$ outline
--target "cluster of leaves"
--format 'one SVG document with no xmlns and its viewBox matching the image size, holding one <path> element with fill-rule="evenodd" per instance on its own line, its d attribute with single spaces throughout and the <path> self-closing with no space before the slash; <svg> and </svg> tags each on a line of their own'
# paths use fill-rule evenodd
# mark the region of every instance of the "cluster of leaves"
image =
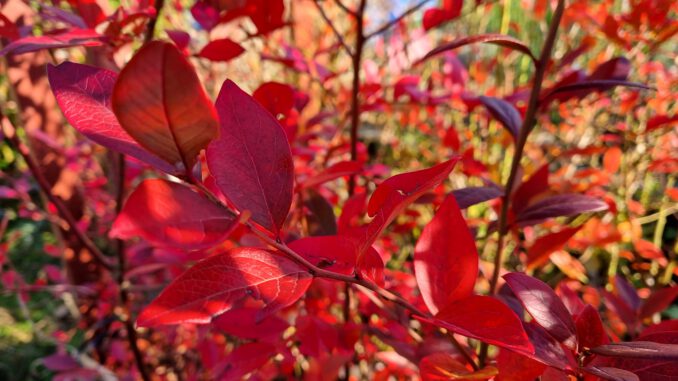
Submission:
<svg viewBox="0 0 678 381">
<path fill-rule="evenodd" d="M 27 284 L 6 253 L 19 236 L 7 235 L 1 256 L 3 285 L 25 303 L 35 289 L 77 297 L 82 316 L 76 325 L 89 336 L 77 347 L 62 329 L 53 334 L 57 352 L 41 362 L 61 379 L 93 379 L 123 372 L 143 379 L 168 378 L 170 373 L 221 380 L 293 378 L 312 380 L 343 378 L 451 380 L 673 380 L 678 372 L 678 325 L 661 317 L 677 296 L 674 248 L 663 234 L 671 210 L 675 213 L 676 119 L 670 90 L 678 75 L 644 56 L 643 69 L 669 79 L 655 88 L 629 81 L 634 63 L 622 55 L 596 57 L 585 71 L 572 65 L 597 43 L 588 35 L 556 61 L 550 57 L 561 21 L 599 31 L 626 50 L 634 40 L 656 54 L 677 30 L 669 1 L 634 1 L 629 14 L 575 19 L 576 12 L 595 12 L 585 2 L 559 3 L 552 10 L 535 3 L 534 14 L 550 14 L 540 55 L 520 39 L 503 33 L 486 33 L 446 40 L 434 48 L 415 40 L 407 42 L 408 19 L 428 2 L 421 2 L 371 32 L 366 32 L 367 0 L 348 6 L 338 0 L 333 10 L 350 19 L 344 36 L 328 12 L 326 2 L 313 1 L 326 30 L 302 38 L 310 1 L 198 1 L 172 14 L 161 1 L 108 11 L 100 2 L 73 0 L 65 7 L 40 5 L 40 34 L 2 14 L 0 34 L 7 42 L 0 53 L 12 59 L 44 53 L 45 49 L 82 47 L 96 66 L 68 61 L 46 65 L 46 76 L 57 104 L 70 125 L 98 147 L 82 141 L 64 153 L 65 140 L 26 128 L 23 136 L 5 103 L 2 124 L 5 141 L 25 160 L 30 171 L 8 179 L 3 198 L 20 200 L 16 208 L 24 218 L 54 220 L 65 242 L 46 245 L 45 252 L 68 262 L 68 277 L 58 266 L 45 267 L 46 278 Z M 531 79 L 502 94 L 498 83 L 482 94 L 465 87 L 472 71 L 479 85 L 499 63 L 465 62 L 458 51 L 480 43 L 496 44 L 502 56 L 517 57 Z M 67 158 L 64 167 L 84 173 L 84 207 L 75 209 L 20 139 L 38 140 Z M 254 66 L 269 63 L 287 83 L 261 80 L 251 95 L 241 89 L 247 79 L 224 80 L 213 103 L 209 91 L 224 77 L 212 67 L 253 57 Z M 623 87 L 622 111 L 632 115 L 600 137 L 603 144 L 571 147 L 568 140 L 616 103 L 605 94 L 616 87 Z M 654 242 L 645 239 L 640 226 L 652 193 L 634 199 L 629 181 L 636 163 L 661 178 Z M 490 12 L 495 5 L 447 1 L 423 11 L 415 29 L 432 32 L 457 22 L 465 9 Z M 416 45 L 405 67 L 389 67 L 384 84 L 376 56 L 363 56 L 373 38 L 375 50 Z M 418 136 L 419 156 L 390 176 L 388 151 L 407 159 L 407 136 Z M 166 28 L 167 41 L 153 38 L 157 24 L 189 13 L 198 30 Z M 368 139 L 366 119 L 385 126 L 396 120 L 394 140 Z M 33 176 L 50 202 L 42 212 L 27 194 Z M 634 156 L 631 143 L 657 144 L 649 159 Z M 317 39 L 312 59 L 295 38 Z M 611 257 L 595 271 L 583 265 L 586 257 L 604 258 Z M 484 121 L 475 131 L 460 126 L 480 118 Z M 352 81 L 343 81 L 346 62 L 352 65 Z M 651 43 L 628 36 L 659 34 Z M 645 96 L 652 97 L 654 110 L 641 106 Z M 401 63 L 400 52 L 389 52 L 387 58 Z M 501 155 L 491 154 L 490 142 L 500 147 Z M 380 113 L 392 116 L 387 124 L 379 121 Z M 7 230 L 11 217 L 4 215 L 2 231 Z M 574 104 L 591 103 L 579 114 Z M 452 104 L 455 125 L 446 116 Z M 612 24 L 628 23 L 628 32 Z"/>
</svg>

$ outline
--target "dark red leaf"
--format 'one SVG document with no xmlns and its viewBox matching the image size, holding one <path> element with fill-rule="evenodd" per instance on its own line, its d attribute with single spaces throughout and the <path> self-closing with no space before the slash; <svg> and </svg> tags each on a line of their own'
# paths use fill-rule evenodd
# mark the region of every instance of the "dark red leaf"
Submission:
<svg viewBox="0 0 678 381">
<path fill-rule="evenodd" d="M 511 206 L 515 214 L 518 214 L 525 209 L 532 199 L 536 196 L 546 192 L 549 190 L 549 164 L 547 163 L 543 165 L 526 180 L 519 185 L 512 194 L 512 199 Z"/>
<path fill-rule="evenodd" d="M 587 92 L 582 95 L 586 95 L 592 91 L 603 91 L 611 89 L 618 86 L 634 88 L 646 90 L 654 90 L 654 89 L 644 84 L 620 80 L 583 80 L 585 81 L 555 87 L 551 89 L 542 96 L 541 103 L 548 103 L 554 96 L 566 93 L 575 93 L 584 90 Z"/>
<path fill-rule="evenodd" d="M 546 284 L 537 279 L 521 273 L 511 273 L 503 276 L 513 292 L 536 322 L 557 340 L 571 348 L 576 348 L 577 342 L 576 332 L 576 327 L 572 318 L 567 309 L 560 299 L 550 287 Z"/>
<path fill-rule="evenodd" d="M 168 36 L 174 43 L 182 51 L 188 47 L 191 39 L 190 34 L 184 31 L 178 30 L 167 30 L 166 32 Z"/>
<path fill-rule="evenodd" d="M 582 368 L 582 370 L 586 372 L 599 377 L 606 380 L 615 381 L 640 381 L 639 377 L 635 374 L 631 372 L 621 369 L 609 367 L 604 367 L 592 366 Z"/>
<path fill-rule="evenodd" d="M 515 140 L 519 135 L 522 122 L 522 117 L 514 105 L 502 99 L 484 96 L 480 96 L 478 99 L 488 110 L 492 117 L 499 121 L 511 134 Z"/>
<path fill-rule="evenodd" d="M 527 264 L 528 268 L 533 268 L 544 264 L 550 254 L 558 250 L 561 250 L 569 240 L 571 238 L 580 230 L 583 225 L 572 228 L 565 228 L 555 233 L 551 233 L 538 238 L 531 247 L 527 250 Z"/>
<path fill-rule="evenodd" d="M 239 308 L 230 310 L 220 315 L 213 320 L 213 324 L 227 334 L 235 336 L 244 339 L 260 340 L 261 339 L 278 340 L 282 334 L 289 326 L 286 321 L 274 315 L 268 316 L 260 321 L 256 319 L 259 310 L 254 308 Z"/>
<path fill-rule="evenodd" d="M 59 105 L 69 123 L 81 133 L 91 140 L 108 148 L 133 157 L 171 174 L 178 174 L 177 169 L 141 147 L 120 125 L 112 110 L 111 97 L 117 74 L 111 71 L 69 62 L 65 62 L 57 66 L 48 65 L 47 71 L 50 84 Z"/>
<path fill-rule="evenodd" d="M 198 54 L 198 56 L 212 61 L 225 62 L 232 60 L 242 54 L 245 50 L 241 45 L 227 38 L 210 41 L 206 46 L 205 45 Z"/>
<path fill-rule="evenodd" d="M 21 38 L 12 42 L 0 50 L 0 56 L 10 55 L 8 54 L 17 55 L 46 49 L 63 48 L 78 46 L 98 46 L 102 44 L 101 40 L 102 36 L 94 31 L 89 29 L 81 29 L 73 28 L 58 34 L 47 34 L 40 36 L 29 36 Z"/>
<path fill-rule="evenodd" d="M 516 222 L 521 226 L 526 226 L 533 225 L 547 219 L 557 217 L 577 215 L 583 213 L 602 211 L 608 209 L 607 203 L 594 197 L 580 194 L 562 194 L 548 197 L 537 202 L 524 209 L 516 218 Z"/>
<path fill-rule="evenodd" d="M 469 36 L 461 38 L 445 44 L 434 49 L 428 53 L 416 63 L 420 63 L 429 59 L 434 56 L 466 45 L 477 43 L 489 43 L 498 45 L 515 50 L 519 51 L 529 56 L 534 61 L 536 61 L 528 46 L 522 42 L 510 36 L 499 34 L 483 34 L 481 35 Z"/>
<path fill-rule="evenodd" d="M 575 369 L 577 365 L 571 350 L 565 350 L 563 346 L 544 329 L 533 321 L 529 323 L 524 323 L 524 329 L 534 347 L 534 354 L 525 353 L 527 356 L 548 366 L 562 371 Z"/>
<path fill-rule="evenodd" d="M 277 82 L 266 82 L 258 87 L 253 93 L 253 97 L 275 117 L 281 114 L 286 116 L 295 105 L 295 93 L 293 88 L 289 85 Z"/>
<path fill-rule="evenodd" d="M 598 312 L 593 306 L 587 304 L 577 316 L 576 315 L 575 321 L 577 332 L 578 343 L 580 348 L 591 348 L 609 343 L 609 339 L 606 333 L 605 328 Z"/>
<path fill-rule="evenodd" d="M 648 341 L 634 341 L 632 342 L 625 342 L 602 345 L 591 349 L 591 352 L 602 356 L 641 359 L 650 359 L 656 361 L 678 361 L 678 344 L 670 344 Z"/>
<path fill-rule="evenodd" d="M 225 209 L 187 187 L 177 183 L 159 179 L 150 179 L 142 182 L 128 198 L 121 212 L 117 217 L 109 234 L 113 238 L 127 239 L 138 235 L 157 246 L 173 247 L 188 250 L 193 250 L 209 248 L 223 241 L 237 225 L 237 219 Z"/>
<path fill-rule="evenodd" d="M 289 144 L 284 131 L 275 118 L 256 101 L 228 79 L 223 86 L 216 102 L 221 124 L 220 137 L 207 147 L 207 161 L 210 172 L 214 177 L 220 190 L 241 211 L 249 210 L 252 214 L 252 220 L 277 234 L 284 223 L 292 201 L 293 179 L 293 163 Z"/>
<path fill-rule="evenodd" d="M 468 381 L 475 380 L 487 380 L 498 374 L 498 370 L 493 366 L 486 366 L 485 368 L 475 371 L 471 367 L 470 369 L 462 363 L 455 359 L 453 355 L 446 353 L 434 353 L 423 358 L 419 364 L 420 375 L 423 381 L 436 381 L 459 380 L 464 380 Z"/>
<path fill-rule="evenodd" d="M 414 269 L 418 286 L 425 303 L 429 310 L 434 315 L 454 301 L 468 297 L 472 294 L 477 276 L 479 259 L 474 239 L 469 230 L 454 197 L 449 195 L 438 210 L 433 218 L 424 228 L 416 244 L 414 256 Z"/>
<path fill-rule="evenodd" d="M 241 248 L 212 256 L 197 263 L 177 278 L 148 306 L 144 309 L 137 319 L 137 325 L 148 327 L 166 324 L 195 323 L 209 323 L 212 318 L 231 309 L 244 298 L 251 297 L 262 302 L 266 305 L 256 316 L 257 321 L 297 301 L 311 284 L 312 276 L 302 267 L 279 254 L 256 248 Z"/>
<path fill-rule="evenodd" d="M 306 188 L 310 188 L 341 177 L 353 175 L 360 173 L 363 169 L 362 163 L 355 161 L 344 161 L 335 164 L 327 168 L 322 172 L 303 181 L 299 186 Z"/>
<path fill-rule="evenodd" d="M 678 296 L 678 286 L 674 286 L 657 290 L 652 293 L 649 298 L 644 301 L 640 309 L 639 316 L 642 319 L 648 318 L 655 314 L 664 311 Z"/>
<path fill-rule="evenodd" d="M 310 316 L 306 315 L 297 317 L 295 326 L 296 330 L 296 340 L 299 341 L 299 349 L 301 353 L 307 356 L 317 357 L 326 353 L 330 353 L 337 347 L 339 339 L 338 330 L 330 324 L 321 319 L 314 316 Z"/>
<path fill-rule="evenodd" d="M 546 365 L 543 364 L 525 355 L 506 349 L 501 349 L 497 358 L 497 366 L 499 369 L 499 373 L 495 379 L 497 381 L 517 381 L 534 380 L 544 372 Z"/>
<path fill-rule="evenodd" d="M 432 319 L 420 319 L 464 336 L 471 337 L 504 348 L 512 349 L 524 353 L 534 353 L 534 349 L 525 332 L 519 319 L 512 310 L 500 301 L 492 297 L 473 295 L 464 299 L 458 300 L 448 305 Z"/>
<path fill-rule="evenodd" d="M 383 260 L 377 251 L 372 247 L 368 247 L 364 253 L 359 257 L 357 265 L 358 274 L 362 279 L 366 279 L 381 287 L 384 287 L 385 280 L 384 279 L 384 264 Z"/>
<path fill-rule="evenodd" d="M 460 209 L 465 209 L 473 205 L 497 198 L 502 196 L 504 192 L 501 188 L 494 186 L 488 186 L 486 187 L 470 187 L 454 190 L 452 193 L 456 199 Z"/>
<path fill-rule="evenodd" d="M 113 90 L 112 101 L 112 108 L 121 126 L 142 146 L 185 173 L 190 172 L 200 151 L 219 134 L 217 115 L 192 66 L 174 44 L 167 42 L 153 41 L 141 48 L 121 72 Z"/>
<path fill-rule="evenodd" d="M 248 374 L 255 371 L 269 361 L 277 353 L 274 345 L 266 343 L 253 342 L 240 345 L 235 349 L 223 360 L 223 364 L 226 364 L 225 372 L 219 378 L 220 381 L 238 381 Z"/>
</svg>

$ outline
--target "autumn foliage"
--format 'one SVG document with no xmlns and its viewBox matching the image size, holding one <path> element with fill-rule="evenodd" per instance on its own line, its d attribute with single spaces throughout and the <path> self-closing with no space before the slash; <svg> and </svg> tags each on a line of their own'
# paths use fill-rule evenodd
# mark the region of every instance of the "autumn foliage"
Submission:
<svg viewBox="0 0 678 381">
<path fill-rule="evenodd" d="M 20 311 L 32 334 L 29 345 L 45 346 L 20 373 L 33 379 L 84 380 L 110 379 L 175 380 L 602 380 L 678 380 L 677 237 L 678 73 L 669 52 L 676 50 L 677 4 L 666 0 L 599 1 L 458 1 L 384 2 L 369 0 L 288 0 L 108 1 L 72 0 L 28 5 L 10 0 L 0 12 L 3 63 L 0 201 L 3 205 L 0 252 L 3 309 Z M 37 253 L 19 258 L 28 236 L 26 225 L 43 237 L 33 243 Z"/>
</svg>

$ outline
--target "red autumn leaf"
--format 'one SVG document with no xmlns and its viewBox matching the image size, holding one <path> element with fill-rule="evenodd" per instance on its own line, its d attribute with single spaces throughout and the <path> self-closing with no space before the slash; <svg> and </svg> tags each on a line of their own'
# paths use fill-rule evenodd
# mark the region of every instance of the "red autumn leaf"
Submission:
<svg viewBox="0 0 678 381">
<path fill-rule="evenodd" d="M 510 36 L 499 34 L 484 34 L 480 35 L 470 36 L 463 37 L 448 43 L 446 43 L 432 50 L 417 62 L 417 64 L 427 60 L 435 56 L 448 51 L 453 50 L 466 45 L 478 43 L 489 43 L 498 45 L 518 51 L 527 55 L 534 61 L 536 61 L 528 46 L 522 42 Z"/>
<path fill-rule="evenodd" d="M 518 214 L 516 221 L 520 226 L 526 226 L 533 225 L 550 218 L 569 216 L 592 212 L 607 210 L 609 206 L 605 202 L 597 198 L 591 196 L 579 194 L 561 194 L 548 197 L 537 202 L 527 207 Z"/>
<path fill-rule="evenodd" d="M 359 276 L 363 279 L 368 280 L 381 287 L 384 287 L 385 282 L 384 277 L 384 268 L 385 266 L 383 260 L 377 251 L 372 247 L 368 247 L 364 253 L 358 258 L 357 268 Z"/>
<path fill-rule="evenodd" d="M 577 337 L 580 348 L 590 348 L 609 343 L 609 339 L 605 331 L 605 328 L 598 312 L 595 308 L 588 304 L 587 304 L 575 318 L 575 323 L 577 331 Z"/>
<path fill-rule="evenodd" d="M 347 237 L 339 236 L 333 236 L 306 237 L 292 242 L 287 246 L 318 267 L 331 271 L 347 275 L 353 274 L 356 266 L 358 246 L 356 242 Z"/>
<path fill-rule="evenodd" d="M 241 380 L 248 374 L 258 369 L 267 363 L 270 359 L 278 353 L 274 345 L 266 343 L 254 342 L 240 345 L 230 353 L 222 362 L 225 366 L 224 372 L 218 379 L 221 381 L 237 381 Z"/>
<path fill-rule="evenodd" d="M 45 34 L 41 36 L 29 36 L 21 38 L 12 42 L 0 50 L 0 56 L 10 55 L 16 55 L 33 52 L 46 49 L 63 48 L 78 46 L 97 46 L 101 45 L 103 36 L 90 29 L 82 29 L 72 28 L 67 31 L 56 34 Z"/>
<path fill-rule="evenodd" d="M 255 308 L 240 308 L 230 310 L 218 316 L 212 322 L 215 326 L 230 335 L 236 336 L 243 339 L 277 341 L 283 333 L 289 326 L 287 322 L 281 318 L 274 315 L 268 316 L 260 321 L 256 319 L 259 310 Z"/>
<path fill-rule="evenodd" d="M 513 292 L 536 322 L 548 332 L 552 336 L 560 342 L 571 348 L 575 348 L 577 343 L 577 334 L 576 327 L 569 312 L 560 299 L 549 286 L 537 279 L 521 273 L 511 273 L 503 276 Z"/>
<path fill-rule="evenodd" d="M 612 175 L 617 173 L 620 167 L 623 154 L 621 148 L 614 146 L 616 147 L 612 147 L 606 151 L 603 157 L 603 167 L 605 171 Z"/>
<path fill-rule="evenodd" d="M 678 286 L 663 288 L 655 291 L 643 302 L 639 312 L 640 319 L 648 318 L 655 314 L 663 311 L 671 305 L 676 298 L 678 298 Z"/>
<path fill-rule="evenodd" d="M 419 364 L 420 375 L 423 381 L 429 381 L 466 380 L 487 380 L 498 374 L 498 370 L 493 366 L 488 366 L 482 369 L 475 371 L 469 368 L 457 360 L 452 355 L 445 353 L 434 353 L 423 358 Z"/>
<path fill-rule="evenodd" d="M 519 185 L 513 192 L 511 206 L 515 214 L 517 214 L 524 210 L 535 196 L 542 194 L 549 190 L 549 164 L 547 163 L 543 165 L 526 180 Z"/>
<path fill-rule="evenodd" d="M 463 0 L 444 0 L 441 8 L 432 8 L 425 10 L 423 18 L 423 25 L 425 30 L 429 30 L 454 19 L 460 16 L 463 5 Z"/>
<path fill-rule="evenodd" d="M 502 99 L 484 96 L 481 96 L 477 99 L 488 109 L 489 113 L 509 131 L 514 139 L 517 139 L 519 135 L 522 122 L 522 117 L 514 105 Z"/>
<path fill-rule="evenodd" d="M 499 372 L 495 379 L 497 381 L 516 381 L 533 380 L 540 376 L 544 372 L 546 365 L 522 354 L 517 353 L 507 349 L 501 349 L 497 358 L 497 365 Z"/>
<path fill-rule="evenodd" d="M 198 56 L 212 61 L 227 62 L 241 55 L 245 50 L 241 45 L 228 38 L 224 38 L 211 41 L 205 46 L 202 49 L 198 54 Z"/>
<path fill-rule="evenodd" d="M 247 296 L 263 302 L 265 306 L 256 316 L 255 320 L 259 320 L 297 301 L 311 284 L 312 276 L 304 268 L 279 254 L 256 248 L 240 248 L 209 257 L 197 263 L 177 278 L 148 306 L 144 309 L 137 319 L 137 325 L 148 327 L 167 324 L 194 323 L 209 323 L 214 317 L 231 309 Z"/>
<path fill-rule="evenodd" d="M 420 319 L 464 336 L 471 337 L 504 348 L 512 349 L 524 353 L 534 353 L 534 349 L 523 328 L 520 320 L 512 310 L 500 301 L 492 297 L 473 295 L 449 304 L 432 319 Z"/>
<path fill-rule="evenodd" d="M 285 10 L 284 0 L 248 0 L 248 15 L 256 27 L 258 35 L 265 35 L 285 25 L 285 22 L 283 18 Z"/>
<path fill-rule="evenodd" d="M 357 193 L 352 196 L 344 203 L 341 214 L 338 219 L 337 224 L 337 229 L 340 234 L 347 234 L 357 224 L 357 220 L 363 216 L 365 212 L 367 201 L 367 194 L 363 192 Z"/>
<path fill-rule="evenodd" d="M 455 158 L 427 169 L 397 175 L 383 181 L 373 193 L 369 201 L 367 210 L 369 215 L 375 217 L 368 225 L 352 232 L 351 235 L 357 238 L 361 244 L 361 253 L 374 242 L 381 233 L 400 212 L 426 192 L 439 184 L 447 178 L 459 159 Z"/>
<path fill-rule="evenodd" d="M 635 341 L 631 342 L 625 342 L 602 345 L 591 349 L 592 353 L 603 356 L 622 358 L 645 359 L 651 359 L 657 361 L 663 360 L 668 361 L 678 361 L 678 344 L 674 344 L 649 341 Z"/>
<path fill-rule="evenodd" d="M 133 157 L 171 174 L 178 174 L 177 170 L 171 165 L 141 147 L 120 125 L 111 108 L 111 96 L 117 76 L 115 72 L 90 66 L 67 62 L 56 66 L 48 65 L 47 70 L 50 85 L 60 107 L 69 123 L 77 130 L 91 140 L 108 148 Z"/>
<path fill-rule="evenodd" d="M 542 265 L 547 260 L 549 255 L 554 252 L 562 249 L 569 240 L 580 230 L 583 225 L 572 228 L 565 228 L 557 232 L 549 234 L 539 237 L 527 251 L 527 263 L 528 269 Z"/>
<path fill-rule="evenodd" d="M 128 198 L 121 212 L 116 219 L 110 232 L 111 237 L 123 239 L 139 236 L 158 246 L 172 247 L 188 250 L 205 249 L 213 246 L 224 240 L 237 225 L 237 219 L 225 209 L 187 187 L 180 184 L 159 179 L 150 179 L 142 182 Z"/>
<path fill-rule="evenodd" d="M 241 211 L 248 210 L 252 213 L 252 220 L 277 234 L 284 223 L 292 201 L 293 179 L 293 164 L 290 147 L 284 131 L 275 118 L 256 101 L 228 79 L 223 85 L 216 103 L 220 119 L 220 136 L 207 147 L 207 161 L 210 172 L 214 177 L 221 192 Z"/>
<path fill-rule="evenodd" d="M 426 305 L 432 314 L 436 314 L 454 301 L 468 297 L 472 294 L 478 271 L 478 254 L 474 240 L 463 217 L 454 197 L 449 195 L 438 210 L 433 218 L 424 228 L 416 244 L 414 256 L 414 269 L 418 287 Z"/>
<path fill-rule="evenodd" d="M 353 175 L 360 173 L 363 169 L 362 163 L 355 161 L 344 161 L 332 165 L 320 173 L 303 181 L 299 186 L 306 188 L 310 188 L 341 177 Z"/>
<path fill-rule="evenodd" d="M 296 330 L 296 339 L 299 343 L 299 349 L 301 353 L 307 356 L 317 357 L 324 353 L 330 353 L 337 347 L 339 340 L 339 333 L 335 327 L 318 317 L 306 315 L 297 317 L 295 326 Z"/>
<path fill-rule="evenodd" d="M 197 155 L 218 135 L 218 126 L 216 113 L 192 66 L 173 43 L 153 41 L 141 48 L 121 72 L 113 90 L 112 101 L 113 110 L 122 127 L 142 146 L 185 173 L 189 173 L 195 164 Z"/>
<path fill-rule="evenodd" d="M 277 82 L 266 82 L 257 88 L 252 95 L 255 99 L 275 117 L 282 115 L 287 116 L 295 104 L 295 96 L 294 89 L 289 85 Z"/>
<path fill-rule="evenodd" d="M 591 366 L 593 367 L 585 367 L 581 369 L 588 373 L 599 377 L 606 380 L 617 381 L 640 381 L 639 377 L 635 374 L 631 372 L 621 369 L 610 367 Z"/>
<path fill-rule="evenodd" d="M 494 186 L 486 186 L 482 187 L 470 187 L 454 190 L 452 193 L 456 200 L 460 209 L 465 209 L 473 205 L 494 199 L 495 199 L 503 195 L 503 191 L 500 187 Z"/>
<path fill-rule="evenodd" d="M 605 356 L 606 365 L 630 371 L 638 375 L 641 380 L 659 380 L 674 381 L 678 380 L 678 333 L 674 331 L 667 331 L 646 335 L 641 335 L 640 339 L 645 341 L 639 341 L 611 344 L 595 348 L 592 352 Z"/>
<path fill-rule="evenodd" d="M 533 321 L 528 323 L 524 323 L 524 328 L 528 336 L 530 341 L 534 347 L 534 354 L 519 352 L 537 361 L 548 366 L 562 371 L 575 369 L 577 365 L 576 361 L 573 356 L 571 350 L 565 350 L 563 346 L 544 329 Z"/>
<path fill-rule="evenodd" d="M 582 97 L 596 91 L 605 91 L 618 86 L 647 90 L 652 90 L 654 89 L 644 84 L 620 80 L 584 80 L 579 82 L 555 87 L 545 92 L 540 101 L 543 104 L 548 104 L 556 96 L 562 97 L 567 96 L 568 98 L 573 96 Z"/>
<path fill-rule="evenodd" d="M 191 37 L 187 32 L 179 30 L 167 30 L 166 32 L 168 36 L 180 50 L 185 51 L 183 50 L 187 49 L 190 43 Z"/>
</svg>

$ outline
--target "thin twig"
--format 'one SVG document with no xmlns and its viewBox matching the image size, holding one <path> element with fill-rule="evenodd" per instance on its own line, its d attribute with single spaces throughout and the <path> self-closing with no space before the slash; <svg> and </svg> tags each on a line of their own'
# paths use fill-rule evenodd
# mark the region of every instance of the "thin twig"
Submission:
<svg viewBox="0 0 678 381">
<path fill-rule="evenodd" d="M 51 192 L 51 187 L 49 183 L 42 173 L 38 164 L 32 156 L 28 147 L 19 139 L 16 129 L 10 120 L 1 113 L 2 123 L 2 130 L 7 140 L 19 153 L 23 158 L 41 190 L 51 203 L 55 205 L 61 216 L 66 222 L 71 230 L 82 244 L 92 255 L 95 260 L 104 268 L 108 270 L 114 270 L 114 265 L 110 258 L 104 255 L 94 243 L 79 227 L 77 221 L 63 201 Z"/>
<path fill-rule="evenodd" d="M 365 37 L 365 40 L 369 40 L 374 37 L 385 32 L 396 25 L 405 18 L 418 10 L 428 3 L 431 0 L 422 0 L 405 11 L 397 17 L 387 22 L 372 32 L 368 33 Z"/>
<path fill-rule="evenodd" d="M 338 7 L 348 14 L 355 17 L 356 16 L 356 12 L 347 7 L 341 0 L 335 0 L 336 3 Z"/>
<path fill-rule="evenodd" d="M 154 6 L 156 12 L 155 16 L 150 19 L 147 25 L 147 29 L 144 42 L 147 43 L 151 41 L 154 38 L 157 21 L 160 17 L 161 12 L 164 6 L 164 0 L 156 0 Z"/>
<path fill-rule="evenodd" d="M 353 53 L 341 34 L 337 29 L 333 22 L 326 13 L 318 1 L 319 0 L 314 0 L 313 3 L 316 7 L 326 23 L 330 28 L 338 41 L 350 57 L 355 53 Z"/>
</svg>

